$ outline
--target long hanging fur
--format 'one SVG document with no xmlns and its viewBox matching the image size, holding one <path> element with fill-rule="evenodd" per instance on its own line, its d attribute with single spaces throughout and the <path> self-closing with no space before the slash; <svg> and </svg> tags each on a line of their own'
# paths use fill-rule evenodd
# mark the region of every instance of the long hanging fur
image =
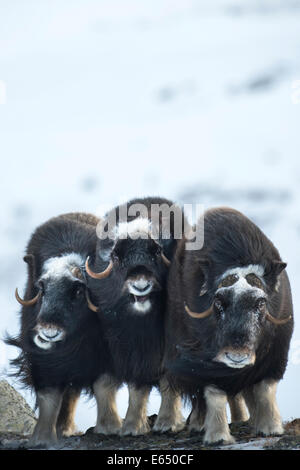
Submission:
<svg viewBox="0 0 300 470">
<path fill-rule="evenodd" d="M 170 271 L 168 283 L 168 305 L 166 319 L 166 342 L 164 365 L 168 371 L 168 378 L 173 387 L 191 400 L 198 394 L 202 397 L 204 386 L 212 383 L 233 396 L 244 389 L 265 379 L 281 380 L 287 365 L 289 346 L 293 328 L 293 311 L 291 293 L 288 277 L 285 271 L 278 274 L 284 265 L 281 261 L 278 251 L 271 242 L 256 225 L 241 213 L 229 208 L 217 208 L 206 211 L 204 221 L 204 246 L 201 250 L 185 251 L 185 239 L 179 243 Z M 261 265 L 264 269 L 264 277 L 269 303 L 269 312 L 276 318 L 292 318 L 283 325 L 274 325 L 267 321 L 261 322 L 260 331 L 261 338 L 256 351 L 256 361 L 254 366 L 231 370 L 227 366 L 212 361 L 216 351 L 218 340 L 215 315 L 200 320 L 191 318 L 185 311 L 184 305 L 187 301 L 194 311 L 203 312 L 211 305 L 216 287 L 216 279 L 230 268 L 241 267 L 250 265 Z M 199 295 L 204 283 L 206 287 L 206 295 Z"/>
<path fill-rule="evenodd" d="M 63 388 L 69 386 L 79 389 L 85 388 L 90 391 L 93 383 L 100 374 L 110 370 L 110 359 L 102 332 L 102 326 L 96 314 L 85 305 L 82 314 L 83 322 L 72 335 L 68 336 L 66 340 L 56 346 L 54 350 L 50 352 L 36 347 L 30 338 L 30 332 L 34 326 L 38 312 L 37 304 L 30 307 L 22 306 L 20 314 L 21 330 L 17 337 L 6 336 L 6 343 L 21 349 L 19 356 L 10 362 L 15 370 L 14 375 L 18 377 L 25 387 L 37 390 L 49 387 Z M 27 246 L 25 259 L 28 263 L 28 273 L 24 299 L 29 299 L 37 294 L 36 282 L 41 274 L 43 265 L 49 258 L 62 256 L 69 253 L 79 253 L 84 260 L 94 252 L 97 240 L 96 231 L 96 226 L 99 222 L 98 218 L 90 214 L 78 213 L 71 213 L 55 217 L 38 227 L 33 234 Z M 34 258 L 33 264 L 31 254 Z"/>
<path fill-rule="evenodd" d="M 139 239 L 135 240 L 123 240 L 120 246 L 120 260 L 115 262 L 115 266 L 109 276 L 101 281 L 89 278 L 89 286 L 96 301 L 100 308 L 100 318 L 104 326 L 105 334 L 114 363 L 114 376 L 121 382 L 131 383 L 137 387 L 157 385 L 162 375 L 161 365 L 164 348 L 164 317 L 166 305 L 166 281 L 168 273 L 168 269 L 155 252 L 155 244 L 151 241 Z M 122 291 L 127 270 L 137 268 L 141 265 L 148 268 L 160 282 L 161 290 L 153 295 L 151 311 L 144 315 L 139 315 L 132 313 L 128 298 L 122 295 Z M 111 241 L 107 240 L 102 241 L 98 240 L 94 261 L 91 265 L 93 271 L 99 272 L 104 270 L 108 262 L 101 257 L 101 253 L 109 249 Z M 173 206 L 173 202 L 166 199 L 148 197 L 150 198 L 134 199 L 127 203 L 127 208 L 134 204 L 142 204 L 147 208 L 149 225 L 151 225 L 151 204 Z M 174 237 L 174 216 L 171 214 L 171 236 L 170 240 L 164 240 L 160 231 L 159 243 L 168 259 L 172 259 L 178 241 Z M 120 206 L 112 210 L 117 212 L 116 224 L 118 227 L 119 222 Z M 136 218 L 129 216 L 126 222 L 131 222 Z M 160 216 L 160 225 L 163 220 Z M 109 217 L 110 213 L 105 216 Z"/>
</svg>

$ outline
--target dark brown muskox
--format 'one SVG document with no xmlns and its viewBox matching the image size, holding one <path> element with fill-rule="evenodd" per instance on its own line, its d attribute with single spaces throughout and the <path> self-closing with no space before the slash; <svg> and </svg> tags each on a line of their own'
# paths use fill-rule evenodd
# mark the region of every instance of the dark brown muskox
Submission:
<svg viewBox="0 0 300 470">
<path fill-rule="evenodd" d="M 86 257 L 94 252 L 96 244 L 96 226 L 99 220 L 92 215 L 80 213 L 72 213 L 53 218 L 36 229 L 28 244 L 24 260 L 28 263 L 28 276 L 24 299 L 16 292 L 17 300 L 22 304 L 21 315 L 21 332 L 17 338 L 9 338 L 7 342 L 21 349 L 20 356 L 11 362 L 18 368 L 17 375 L 21 376 L 24 384 L 35 391 L 39 414 L 39 418 L 30 445 L 49 445 L 56 441 L 57 435 L 70 435 L 75 431 L 74 416 L 76 404 L 82 389 L 90 390 L 98 377 L 110 371 L 110 360 L 104 340 L 99 320 L 89 299 L 84 267 Z M 103 400 L 98 411 L 100 418 L 106 421 L 108 404 Z M 112 418 L 119 421 L 116 412 Z"/>
<path fill-rule="evenodd" d="M 293 311 L 290 287 L 285 267 L 276 248 L 257 226 L 241 213 L 229 208 L 215 208 L 207 211 L 204 216 L 204 248 L 194 251 L 185 250 L 185 241 L 180 242 L 170 270 L 168 285 L 168 312 L 166 318 L 166 344 L 165 365 L 168 370 L 168 377 L 174 388 L 191 399 L 193 410 L 189 420 L 191 429 L 205 429 L 205 443 L 221 441 L 228 443 L 233 441 L 226 419 L 226 403 L 228 397 L 239 397 L 242 391 L 246 401 L 255 432 L 265 435 L 276 435 L 284 432 L 276 400 L 277 383 L 283 377 L 287 363 L 289 346 L 293 328 Z"/>
<path fill-rule="evenodd" d="M 113 375 L 99 381 L 94 390 L 96 395 L 102 396 L 108 394 L 112 400 L 119 386 L 123 383 L 129 384 L 129 406 L 121 432 L 125 435 L 129 434 L 136 435 L 149 432 L 146 410 L 149 393 L 153 386 L 159 386 L 162 394 L 162 401 L 159 413 L 154 426 L 155 431 L 177 430 L 183 427 L 179 395 L 166 388 L 161 366 L 164 348 L 164 319 L 166 304 L 166 285 L 169 263 L 173 256 L 177 241 L 175 237 L 174 214 L 170 209 L 174 205 L 171 201 L 159 198 L 146 198 L 133 200 L 110 211 L 103 220 L 103 230 L 99 235 L 95 256 L 86 263 L 87 272 L 91 277 L 88 284 L 93 296 L 93 302 L 99 306 L 99 315 L 105 331 L 105 335 L 113 361 L 114 371 Z M 178 224 L 182 228 L 183 224 L 182 213 L 178 206 L 174 206 Z M 111 216 L 113 221 L 111 229 L 105 225 Z M 95 432 L 103 432 L 100 424 L 95 427 Z M 150 209 L 157 210 L 158 217 L 157 221 Z M 102 239 L 105 230 L 109 232 L 109 237 Z M 159 209 L 163 209 L 162 204 L 167 212 L 164 216 Z M 126 212 L 122 218 L 124 207 Z"/>
</svg>

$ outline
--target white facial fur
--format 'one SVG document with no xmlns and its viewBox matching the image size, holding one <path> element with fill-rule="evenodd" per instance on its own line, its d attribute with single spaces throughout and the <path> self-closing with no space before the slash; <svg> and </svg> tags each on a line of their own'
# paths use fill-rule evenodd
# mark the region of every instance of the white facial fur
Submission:
<svg viewBox="0 0 300 470">
<path fill-rule="evenodd" d="M 42 275 L 42 279 L 47 279 L 51 278 L 56 279 L 64 277 L 68 277 L 72 280 L 78 279 L 72 274 L 71 269 L 73 267 L 78 267 L 83 266 L 85 261 L 83 257 L 76 253 L 71 253 L 60 257 L 54 257 L 50 258 L 44 263 Z"/>
<path fill-rule="evenodd" d="M 114 242 L 110 248 L 99 250 L 99 256 L 105 261 L 109 261 L 113 250 L 119 238 L 120 239 L 126 239 L 129 237 L 132 239 L 139 239 L 137 238 L 148 239 L 151 235 L 151 221 L 146 218 L 137 218 L 130 222 L 121 222 L 115 226 L 112 233 L 112 237 Z"/>
<path fill-rule="evenodd" d="M 71 268 L 83 266 L 85 260 L 78 253 L 72 253 L 59 257 L 55 257 L 49 258 L 44 264 L 41 279 L 50 279 L 57 280 L 61 278 L 66 277 L 74 281 L 77 279 L 71 272 Z M 62 329 L 57 327 L 54 325 L 45 325 L 39 324 L 34 328 L 37 332 L 33 339 L 34 343 L 40 348 L 46 350 L 50 349 L 54 343 L 60 341 L 65 337 L 65 333 Z"/>
<path fill-rule="evenodd" d="M 38 325 L 35 329 L 37 332 L 33 339 L 34 342 L 39 348 L 47 350 L 51 348 L 54 343 L 62 340 L 65 336 L 65 331 L 60 328 L 58 328 L 54 325 Z"/>
<path fill-rule="evenodd" d="M 148 238 L 151 231 L 151 221 L 147 218 L 138 218 L 128 222 L 122 222 L 118 224 L 115 228 L 115 232 L 114 233 L 116 237 L 122 239 L 130 237 L 134 239 L 137 238 Z"/>
<path fill-rule="evenodd" d="M 237 275 L 238 279 L 235 283 L 227 287 L 221 287 L 217 289 L 216 293 L 223 292 L 229 290 L 233 292 L 233 302 L 235 303 L 241 295 L 247 292 L 253 294 L 258 298 L 266 296 L 264 290 L 256 286 L 253 286 L 247 282 L 246 276 L 250 274 L 254 274 L 259 278 L 263 285 L 266 285 L 263 279 L 264 269 L 261 265 L 251 265 L 227 270 L 217 281 L 219 286 L 221 281 L 231 275 Z M 218 354 L 214 360 L 221 362 L 232 368 L 242 368 L 248 365 L 254 364 L 255 360 L 255 353 L 250 350 L 236 350 L 232 348 L 226 348 L 218 353 Z M 254 331 L 256 328 L 257 317 L 254 317 L 254 323 L 251 327 Z"/>
<path fill-rule="evenodd" d="M 241 351 L 232 349 L 226 349 L 217 354 L 214 360 L 218 362 L 221 362 L 232 368 L 242 368 L 248 365 L 254 364 L 255 360 L 255 352 L 248 350 Z"/>
<path fill-rule="evenodd" d="M 35 335 L 33 339 L 34 343 L 40 348 L 46 350 L 50 349 L 53 345 L 53 343 L 49 342 L 44 342 L 40 339 L 39 335 Z"/>
<path fill-rule="evenodd" d="M 247 275 L 252 273 L 256 275 L 260 278 L 262 278 L 264 274 L 264 268 L 260 265 L 256 265 L 250 264 L 250 265 L 242 267 L 233 268 L 228 270 L 221 276 L 220 280 L 225 278 L 226 277 L 231 274 L 236 274 L 240 276 L 238 277 L 244 277 Z"/>
<path fill-rule="evenodd" d="M 245 267 L 240 267 L 227 270 L 218 280 L 218 284 L 224 279 L 230 275 L 237 275 L 239 279 L 233 285 L 226 287 L 222 287 L 218 288 L 216 292 L 221 292 L 228 289 L 233 291 L 234 295 L 234 299 L 237 299 L 239 296 L 247 291 L 251 291 L 252 293 L 256 293 L 257 297 L 265 296 L 265 292 L 261 289 L 255 286 L 252 286 L 247 282 L 246 277 L 249 274 L 255 274 L 260 280 L 265 285 L 263 278 L 264 272 L 264 268 L 260 265 L 252 265 L 252 264 Z"/>
<path fill-rule="evenodd" d="M 140 313 L 146 313 L 150 310 L 151 306 L 151 300 L 149 299 L 142 301 L 142 302 L 138 300 L 138 297 L 143 297 L 149 295 L 153 289 L 155 282 L 153 279 L 146 277 L 142 275 L 142 276 L 127 279 L 124 286 L 124 290 L 126 290 L 131 294 L 135 296 L 135 300 L 132 305 L 133 309 Z"/>
<path fill-rule="evenodd" d="M 128 291 L 132 294 L 136 296 L 143 296 L 147 295 L 151 292 L 153 287 L 153 283 L 151 281 L 150 283 L 146 280 L 142 278 L 140 280 L 133 282 L 128 281 Z M 147 288 L 145 287 L 148 286 Z M 143 290 L 140 289 L 145 289 Z"/>
<path fill-rule="evenodd" d="M 142 313 L 146 313 L 150 310 L 151 306 L 151 302 L 150 300 L 146 300 L 144 303 L 135 301 L 133 305 L 133 307 L 137 312 Z"/>
</svg>

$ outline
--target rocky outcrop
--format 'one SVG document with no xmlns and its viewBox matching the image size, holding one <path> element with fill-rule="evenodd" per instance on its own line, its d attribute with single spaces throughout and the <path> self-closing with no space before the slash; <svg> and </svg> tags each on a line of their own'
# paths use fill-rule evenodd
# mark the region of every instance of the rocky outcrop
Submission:
<svg viewBox="0 0 300 470">
<path fill-rule="evenodd" d="M 36 422 L 36 418 L 34 413 L 20 393 L 19 393 L 5 380 L 0 380 L 0 433 L 13 433 L 27 435 L 32 433 Z"/>
</svg>

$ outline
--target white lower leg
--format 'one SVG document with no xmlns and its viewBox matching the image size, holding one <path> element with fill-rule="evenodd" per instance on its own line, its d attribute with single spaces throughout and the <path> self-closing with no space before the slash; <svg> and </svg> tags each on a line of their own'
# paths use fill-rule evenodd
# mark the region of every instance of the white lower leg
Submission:
<svg viewBox="0 0 300 470">
<path fill-rule="evenodd" d="M 180 431 L 184 426 L 184 419 L 181 412 L 181 398 L 178 393 L 177 393 L 171 389 L 166 379 L 163 378 L 160 382 L 161 404 L 158 415 L 155 422 L 153 430 L 159 432 L 174 431 L 172 432 Z"/>
<path fill-rule="evenodd" d="M 254 426 L 256 421 L 256 406 L 254 394 L 253 389 L 253 387 L 249 387 L 243 391 L 243 393 L 249 412 L 250 416 L 249 420 L 249 424 Z"/>
<path fill-rule="evenodd" d="M 94 383 L 93 388 L 97 404 L 97 421 L 94 429 L 94 433 L 110 435 L 119 433 L 122 425 L 122 421 L 118 415 L 116 403 L 116 395 L 118 386 L 112 377 L 106 374 L 105 374 Z"/>
<path fill-rule="evenodd" d="M 147 415 L 147 405 L 150 392 L 150 387 L 145 387 L 137 389 L 134 385 L 128 385 L 129 393 L 129 404 L 127 412 L 125 419 L 123 423 L 122 432 L 123 435 L 141 435 L 146 433 L 150 431 Z"/>
<path fill-rule="evenodd" d="M 253 387 L 253 393 L 255 401 L 255 420 L 254 425 L 256 433 L 266 435 L 279 435 L 283 433 L 282 421 L 276 399 L 276 394 L 278 382 L 273 380 L 264 380 Z"/>
<path fill-rule="evenodd" d="M 71 388 L 66 390 L 63 396 L 61 407 L 58 417 L 56 429 L 57 429 L 57 434 L 63 436 L 70 436 L 76 433 L 75 416 L 76 408 L 80 395 L 80 390 L 75 390 Z"/>
<path fill-rule="evenodd" d="M 51 445 L 55 444 L 57 440 L 56 427 L 57 420 L 59 412 L 61 407 L 63 392 L 56 389 L 48 389 L 37 392 L 37 402 L 39 410 L 39 418 L 32 436 L 29 443 L 31 445 Z"/>
<path fill-rule="evenodd" d="M 231 422 L 243 422 L 248 420 L 248 414 L 245 401 L 243 396 L 242 393 L 238 394 L 232 398 L 228 398 L 229 406 L 230 406 L 231 418 Z"/>
<path fill-rule="evenodd" d="M 198 432 L 202 432 L 204 428 L 204 424 L 206 412 L 206 407 L 205 402 L 204 400 L 199 398 L 197 402 L 193 406 L 191 414 L 189 418 L 188 430 L 191 432 L 191 431 Z"/>
<path fill-rule="evenodd" d="M 206 408 L 207 408 L 204 426 L 205 430 L 204 442 L 209 444 L 221 441 L 225 444 L 227 444 L 235 442 L 233 436 L 231 436 L 227 420 L 226 408 L 227 402 L 227 396 L 225 392 L 212 386 L 205 387 L 204 395 L 206 402 Z"/>
</svg>

